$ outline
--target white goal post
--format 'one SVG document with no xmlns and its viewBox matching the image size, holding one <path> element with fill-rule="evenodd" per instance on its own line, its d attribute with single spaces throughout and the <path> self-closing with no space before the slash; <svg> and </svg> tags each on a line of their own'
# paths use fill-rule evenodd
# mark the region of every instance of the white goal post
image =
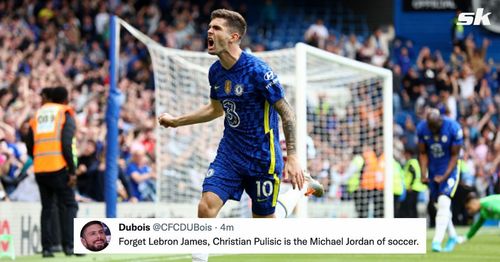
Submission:
<svg viewBox="0 0 500 262">
<path fill-rule="evenodd" d="M 340 56 L 299 42 L 295 47 L 296 51 L 296 68 L 295 72 L 296 76 L 295 95 L 296 99 L 295 106 L 297 122 L 297 150 L 302 166 L 307 166 L 307 157 L 305 139 L 299 139 L 307 136 L 307 92 L 308 82 L 321 80 L 321 76 L 315 79 L 310 79 L 312 76 L 307 73 L 313 70 L 308 70 L 308 57 L 315 56 L 330 62 L 336 65 L 324 70 L 331 75 L 324 77 L 327 82 L 329 79 L 332 87 L 343 85 L 348 81 L 357 82 L 377 76 L 382 79 L 383 125 L 383 151 L 386 156 L 393 156 L 393 129 L 392 94 L 393 90 L 392 81 L 392 72 L 389 70 Z M 394 218 L 393 180 L 392 157 L 385 157 L 384 204 L 384 218 Z M 316 74 L 313 78 L 318 76 L 320 74 Z"/>
</svg>

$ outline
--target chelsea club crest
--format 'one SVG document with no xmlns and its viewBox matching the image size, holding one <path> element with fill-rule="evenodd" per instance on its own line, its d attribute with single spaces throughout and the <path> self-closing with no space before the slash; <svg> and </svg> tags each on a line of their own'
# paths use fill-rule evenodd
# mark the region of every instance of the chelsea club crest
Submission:
<svg viewBox="0 0 500 262">
<path fill-rule="evenodd" d="M 243 90 L 243 85 L 239 84 L 238 83 L 235 87 L 234 91 L 237 96 L 241 96 L 243 94 L 244 88 Z"/>
<path fill-rule="evenodd" d="M 211 177 L 214 173 L 214 169 L 210 168 L 207 172 L 206 174 L 206 178 L 207 178 Z"/>
</svg>

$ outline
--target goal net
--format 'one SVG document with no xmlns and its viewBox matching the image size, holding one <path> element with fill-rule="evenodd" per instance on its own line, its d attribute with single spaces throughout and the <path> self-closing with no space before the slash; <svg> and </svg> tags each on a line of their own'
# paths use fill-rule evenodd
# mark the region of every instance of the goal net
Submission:
<svg viewBox="0 0 500 262">
<path fill-rule="evenodd" d="M 326 206 L 321 210 L 314 208 L 304 208 L 301 216 L 322 217 L 326 216 L 353 217 L 392 216 L 393 197 L 392 192 L 392 176 L 390 168 L 386 168 L 384 173 L 371 174 L 377 179 L 373 183 L 361 177 L 357 191 L 349 192 L 345 173 L 358 148 L 370 149 L 379 155 L 383 152 L 388 156 L 382 166 L 392 162 L 392 77 L 389 71 L 342 57 L 302 44 L 298 44 L 292 48 L 254 54 L 270 64 L 285 89 L 287 98 L 296 111 L 297 121 L 297 150 L 303 167 L 307 166 L 312 176 L 324 184 L 327 194 L 323 199 L 309 199 L 309 205 Z M 219 141 L 223 132 L 223 117 L 211 122 L 172 129 L 158 128 L 157 133 L 157 153 L 156 162 L 158 178 L 158 201 L 169 203 L 197 203 L 201 195 L 202 184 L 210 162 L 214 159 Z M 121 26 L 146 45 L 150 53 L 155 77 L 156 113 L 167 112 L 176 116 L 195 110 L 209 101 L 208 69 L 217 58 L 206 53 L 165 48 L 120 19 Z M 226 216 L 247 216 L 251 214 L 248 197 L 244 197 L 238 204 L 229 204 Z"/>
</svg>

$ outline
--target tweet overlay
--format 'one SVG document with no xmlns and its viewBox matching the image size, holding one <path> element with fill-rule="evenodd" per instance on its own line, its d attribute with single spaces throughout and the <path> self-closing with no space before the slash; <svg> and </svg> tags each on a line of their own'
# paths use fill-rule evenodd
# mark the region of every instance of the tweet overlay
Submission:
<svg viewBox="0 0 500 262">
<path fill-rule="evenodd" d="M 117 254 L 142 253 L 258 253 L 289 253 L 303 254 L 310 253 L 319 254 L 333 253 L 356 254 L 421 254 L 426 252 L 426 219 L 327 219 L 323 218 L 313 219 L 249 219 L 245 218 L 217 219 L 123 218 L 75 218 L 75 253 L 113 253 Z"/>
</svg>

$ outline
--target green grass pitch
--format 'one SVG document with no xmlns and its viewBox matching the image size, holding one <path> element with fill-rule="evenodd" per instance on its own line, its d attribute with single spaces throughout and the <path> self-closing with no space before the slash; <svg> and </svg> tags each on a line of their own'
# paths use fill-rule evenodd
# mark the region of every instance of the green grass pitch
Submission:
<svg viewBox="0 0 500 262">
<path fill-rule="evenodd" d="M 355 261 L 367 261 L 396 262 L 403 261 L 407 262 L 414 261 L 429 261 L 436 262 L 447 261 L 460 262 L 499 261 L 500 253 L 500 229 L 496 228 L 482 228 L 472 240 L 464 244 L 458 245 L 452 253 L 434 253 L 430 251 L 431 238 L 435 232 L 431 230 L 427 233 L 427 253 L 422 255 L 351 255 L 327 254 L 323 255 L 297 254 L 292 255 L 288 254 L 265 255 L 261 254 L 237 255 L 215 255 L 210 257 L 209 262 L 231 262 L 235 261 L 240 262 L 286 262 L 290 261 L 297 262 L 306 262 Z M 89 255 L 82 257 L 67 257 L 60 253 L 56 253 L 56 257 L 52 259 L 42 259 L 41 255 L 22 257 L 18 257 L 15 261 L 29 262 L 36 261 L 56 261 L 81 262 L 90 261 L 94 262 L 114 261 L 118 262 L 127 261 L 155 262 L 160 261 L 191 262 L 191 257 L 187 254 L 181 254 L 173 255 L 169 254 L 141 255 L 113 255 L 101 254 Z M 465 233 L 467 228 L 458 228 L 459 235 Z M 1 261 L 11 261 L 7 258 L 2 258 Z"/>
</svg>

